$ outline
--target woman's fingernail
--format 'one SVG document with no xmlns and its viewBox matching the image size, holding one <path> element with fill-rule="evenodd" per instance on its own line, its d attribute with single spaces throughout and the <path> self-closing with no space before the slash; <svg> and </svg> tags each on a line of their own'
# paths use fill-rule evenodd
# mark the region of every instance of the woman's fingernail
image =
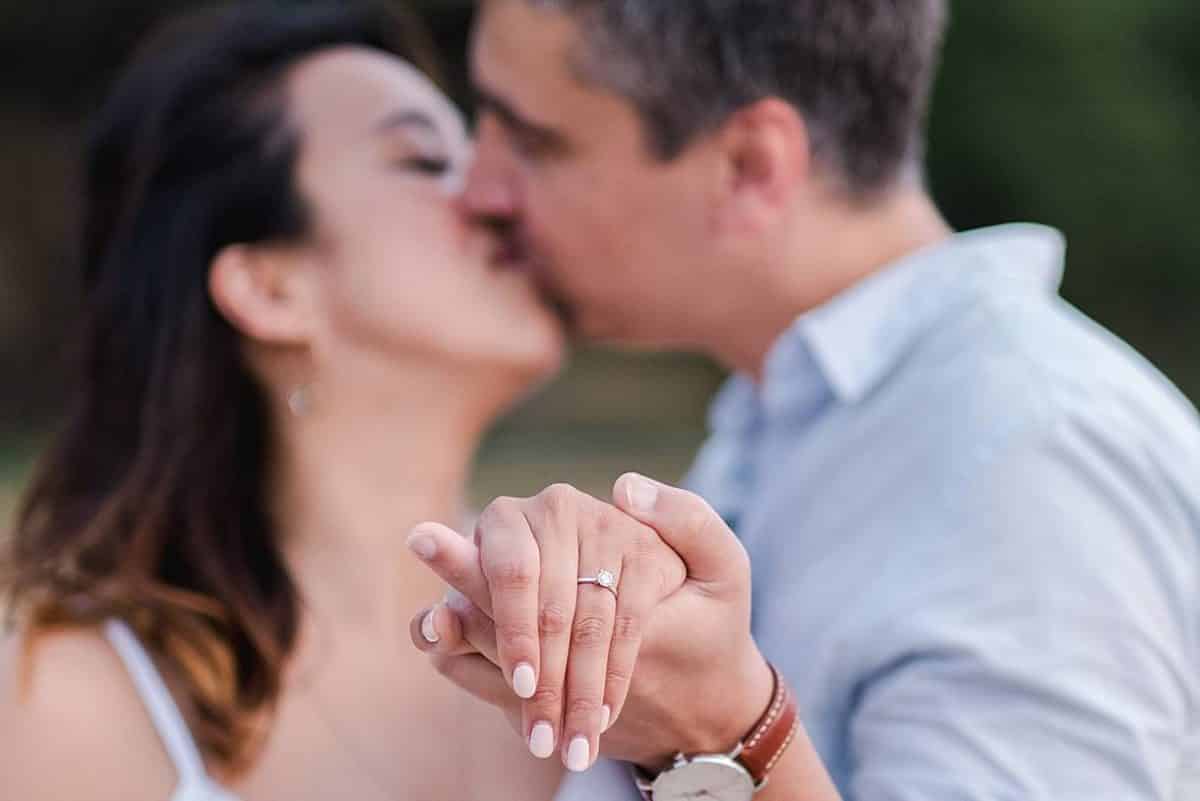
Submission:
<svg viewBox="0 0 1200 801">
<path fill-rule="evenodd" d="M 424 616 L 420 627 L 423 638 L 430 644 L 437 644 L 440 640 L 440 636 L 437 631 L 434 619 L 436 608 L 431 610 Z"/>
<path fill-rule="evenodd" d="M 526 663 L 522 663 L 515 668 L 513 675 L 513 688 L 518 697 L 524 699 L 528 699 L 532 697 L 536 690 L 536 675 L 532 666 Z"/>
<path fill-rule="evenodd" d="M 642 476 L 633 475 L 627 482 L 627 499 L 631 508 L 636 512 L 647 514 L 653 511 L 658 497 L 658 486 Z"/>
<path fill-rule="evenodd" d="M 573 772 L 583 772 L 589 767 L 590 761 L 590 752 L 588 740 L 582 736 L 577 736 L 569 745 L 567 756 L 567 769 Z"/>
<path fill-rule="evenodd" d="M 606 704 L 601 707 L 601 721 L 600 730 L 603 734 L 609 727 L 611 716 L 611 707 Z"/>
<path fill-rule="evenodd" d="M 407 545 L 412 552 L 424 561 L 432 560 L 437 554 L 437 544 L 435 539 L 430 534 L 420 530 L 411 533 L 407 540 Z"/>
<path fill-rule="evenodd" d="M 533 756 L 542 759 L 550 758 L 554 751 L 554 732 L 552 726 L 547 722 L 539 722 L 533 727 L 529 740 L 529 748 Z"/>
</svg>

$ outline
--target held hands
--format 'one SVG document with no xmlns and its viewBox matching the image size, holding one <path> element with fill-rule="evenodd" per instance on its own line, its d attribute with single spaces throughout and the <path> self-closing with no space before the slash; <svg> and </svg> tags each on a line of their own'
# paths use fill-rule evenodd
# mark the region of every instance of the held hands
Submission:
<svg viewBox="0 0 1200 801">
<path fill-rule="evenodd" d="M 439 671 L 472 694 L 503 710 L 536 756 L 547 758 L 557 750 L 569 769 L 585 770 L 602 754 L 657 770 L 678 753 L 714 753 L 728 750 L 743 737 L 770 702 L 773 678 L 750 633 L 750 566 L 744 548 L 720 518 L 699 496 L 629 473 L 615 483 L 612 507 L 566 485 L 556 485 L 529 499 L 498 499 L 482 513 L 472 541 L 439 524 L 419 524 L 410 536 L 408 545 L 454 590 L 446 602 L 413 618 L 412 637 L 416 646 L 430 653 Z M 599 576 L 606 570 L 615 578 L 615 591 L 578 579 Z"/>
</svg>

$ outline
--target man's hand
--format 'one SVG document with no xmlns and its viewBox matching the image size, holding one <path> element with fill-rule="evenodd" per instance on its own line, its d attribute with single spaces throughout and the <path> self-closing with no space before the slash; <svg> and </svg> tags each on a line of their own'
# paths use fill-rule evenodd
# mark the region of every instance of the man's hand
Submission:
<svg viewBox="0 0 1200 801">
<path fill-rule="evenodd" d="M 613 710 L 601 751 L 608 756 L 658 768 L 678 751 L 694 753 L 726 751 L 743 737 L 769 703 L 773 678 L 750 633 L 750 567 L 744 548 L 706 502 L 692 494 L 629 473 L 614 486 L 614 508 L 562 485 L 526 501 L 501 500 L 487 509 L 476 530 L 476 545 L 438 526 L 421 525 L 409 541 L 433 569 L 466 599 L 413 620 L 413 642 L 434 654 L 440 671 L 474 694 L 512 713 L 517 696 L 528 697 L 521 728 L 535 753 L 546 756 L 545 725 L 550 724 L 569 768 L 582 769 L 595 760 L 604 704 Z M 617 599 L 601 587 L 576 584 L 580 575 L 594 575 L 601 567 L 618 573 Z M 519 673 L 522 663 L 534 669 L 535 690 Z M 421 626 L 434 627 L 441 641 L 431 645 Z"/>
</svg>

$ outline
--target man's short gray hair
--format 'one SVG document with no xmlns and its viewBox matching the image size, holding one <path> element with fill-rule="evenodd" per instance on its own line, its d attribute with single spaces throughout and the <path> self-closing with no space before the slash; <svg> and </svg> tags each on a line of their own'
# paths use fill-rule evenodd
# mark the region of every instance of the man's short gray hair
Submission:
<svg viewBox="0 0 1200 801">
<path fill-rule="evenodd" d="M 778 97 L 794 105 L 806 121 L 817 163 L 833 170 L 854 194 L 869 194 L 890 185 L 902 171 L 918 165 L 923 157 L 924 119 L 947 15 L 946 0 L 526 0 L 536 6 L 557 9 L 576 16 L 583 40 L 574 65 L 584 79 L 630 99 L 644 120 L 651 148 L 663 160 L 675 157 L 697 136 L 715 129 L 740 108 L 766 97 Z"/>
</svg>

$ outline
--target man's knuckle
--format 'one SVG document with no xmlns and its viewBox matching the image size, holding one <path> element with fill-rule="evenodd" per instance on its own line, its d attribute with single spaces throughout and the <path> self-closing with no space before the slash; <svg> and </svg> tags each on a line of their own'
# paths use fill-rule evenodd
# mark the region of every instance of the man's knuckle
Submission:
<svg viewBox="0 0 1200 801">
<path fill-rule="evenodd" d="M 572 645 L 586 647 L 599 645 L 607 642 L 609 635 L 609 625 L 602 616 L 588 615 L 576 619 L 573 627 L 572 638 Z"/>
<path fill-rule="evenodd" d="M 594 511 L 593 520 L 593 524 L 595 531 L 598 536 L 606 537 L 611 536 L 620 530 L 621 520 L 619 516 L 621 513 L 611 507 L 606 505 Z"/>
<path fill-rule="evenodd" d="M 638 526 L 632 536 L 629 548 L 632 554 L 639 562 L 647 560 L 654 560 L 662 556 L 664 545 L 656 532 L 644 526 Z"/>
</svg>

